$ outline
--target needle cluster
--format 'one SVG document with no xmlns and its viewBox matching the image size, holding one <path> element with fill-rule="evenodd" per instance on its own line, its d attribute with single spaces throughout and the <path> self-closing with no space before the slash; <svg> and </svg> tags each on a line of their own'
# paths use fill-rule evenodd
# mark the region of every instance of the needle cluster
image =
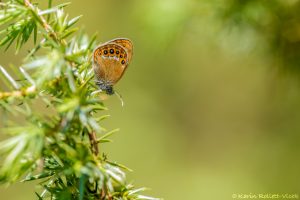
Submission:
<svg viewBox="0 0 300 200">
<path fill-rule="evenodd" d="M 64 8 L 68 3 L 56 5 L 50 0 L 46 9 L 40 9 L 39 5 L 28 0 L 8 0 L 0 3 L 0 47 L 7 49 L 15 46 L 16 52 L 20 51 L 26 43 L 33 42 L 34 46 L 28 53 L 21 66 L 0 66 L 0 103 L 1 115 L 4 126 L 1 132 L 9 135 L 8 139 L 0 142 L 0 183 L 11 183 L 21 180 L 25 182 L 35 180 L 40 187 L 36 193 L 37 199 L 99 199 L 103 200 L 124 199 L 155 199 L 138 194 L 146 188 L 135 189 L 132 185 L 127 183 L 124 171 L 129 169 L 124 166 L 109 160 L 107 155 L 101 152 L 101 143 L 110 142 L 109 136 L 117 130 L 107 131 L 100 125 L 108 116 L 104 114 L 107 109 L 94 91 L 98 89 L 94 81 L 94 75 L 91 64 L 91 57 L 95 44 L 96 36 L 88 37 L 84 32 L 74 26 L 81 16 L 71 18 L 64 12 Z"/>
</svg>

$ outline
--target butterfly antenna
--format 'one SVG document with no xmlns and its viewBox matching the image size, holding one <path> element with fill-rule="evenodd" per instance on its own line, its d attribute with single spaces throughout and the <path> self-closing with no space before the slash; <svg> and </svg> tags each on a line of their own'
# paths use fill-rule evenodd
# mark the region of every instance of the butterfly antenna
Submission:
<svg viewBox="0 0 300 200">
<path fill-rule="evenodd" d="M 116 96 L 118 97 L 121 102 L 122 108 L 124 106 L 124 102 L 121 95 L 119 93 L 115 91 Z"/>
</svg>

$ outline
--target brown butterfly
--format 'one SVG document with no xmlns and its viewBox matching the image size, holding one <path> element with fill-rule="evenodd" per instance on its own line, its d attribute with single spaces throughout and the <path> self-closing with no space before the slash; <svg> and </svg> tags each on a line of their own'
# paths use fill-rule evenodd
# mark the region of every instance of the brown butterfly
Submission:
<svg viewBox="0 0 300 200">
<path fill-rule="evenodd" d="M 106 94 L 111 95 L 115 93 L 113 87 L 120 79 L 122 77 L 132 58 L 133 52 L 133 46 L 132 42 L 128 39 L 124 38 L 118 38 L 109 41 L 95 48 L 93 55 L 93 67 L 95 74 L 96 80 L 96 84 L 101 90 L 106 92 Z"/>
</svg>

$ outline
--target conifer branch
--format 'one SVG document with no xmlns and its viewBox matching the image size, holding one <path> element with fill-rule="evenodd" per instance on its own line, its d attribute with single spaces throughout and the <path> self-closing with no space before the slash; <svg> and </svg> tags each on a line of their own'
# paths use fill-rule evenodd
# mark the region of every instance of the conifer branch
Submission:
<svg viewBox="0 0 300 200">
<path fill-rule="evenodd" d="M 36 3 L 33 3 L 29 0 L 9 0 L 0 4 L 3 8 L 0 12 L 0 47 L 10 48 L 14 43 L 17 53 L 32 37 L 34 42 L 34 48 L 30 50 L 22 66 L 0 67 L 0 81 L 4 87 L 0 89 L 0 109 L 9 115 L 5 129 L 1 129 L 1 132 L 8 134 L 10 138 L 0 142 L 0 155 L 4 158 L 0 171 L 0 183 L 12 183 L 21 179 L 24 182 L 35 180 L 41 180 L 39 185 L 42 191 L 36 193 L 37 199 L 99 199 L 103 200 L 114 199 L 124 199 L 128 200 L 141 199 L 156 199 L 148 197 L 138 194 L 145 189 L 135 189 L 132 185 L 127 183 L 124 171 L 129 169 L 116 162 L 111 162 L 105 152 L 99 152 L 99 147 L 102 143 L 112 141 L 108 138 L 117 130 L 106 132 L 102 125 L 102 121 L 108 117 L 102 113 L 107 109 L 94 91 L 98 89 L 94 82 L 91 59 L 96 37 L 89 37 L 81 30 L 74 26 L 81 16 L 77 16 L 71 19 L 64 11 L 65 3 L 53 6 L 52 0 L 48 2 L 49 7 L 45 10 L 41 10 Z M 23 118 L 24 123 L 17 122 L 12 116 L 17 116 Z M 36 102 L 47 111 L 42 111 L 36 107 Z"/>
</svg>

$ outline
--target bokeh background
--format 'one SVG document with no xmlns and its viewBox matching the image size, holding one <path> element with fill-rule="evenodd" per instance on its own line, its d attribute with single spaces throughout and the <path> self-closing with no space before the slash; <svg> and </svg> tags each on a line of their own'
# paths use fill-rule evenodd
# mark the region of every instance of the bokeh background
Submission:
<svg viewBox="0 0 300 200">
<path fill-rule="evenodd" d="M 111 160 L 115 160 L 131 168 L 135 172 L 128 172 L 128 178 L 137 186 L 146 186 L 152 189 L 147 194 L 169 200 L 196 199 L 223 200 L 232 199 L 232 194 L 285 193 L 300 194 L 300 83 L 300 0 L 153 0 L 149 1 L 131 0 L 87 0 L 74 2 L 66 8 L 71 17 L 83 14 L 79 24 L 91 35 L 97 31 L 99 43 L 118 37 L 128 37 L 134 42 L 134 57 L 125 75 L 115 88 L 123 95 L 126 107 L 121 107 L 119 100 L 114 96 L 105 101 L 111 116 L 105 123 L 106 129 L 121 128 L 120 132 L 113 136 L 114 142 L 103 146 L 102 150 L 106 152 Z M 35 199 L 34 184 L 18 183 L 7 188 L 1 185 L 1 199 L 25 200 Z M 20 64 L 28 46 L 16 56 L 12 50 L 5 53 L 2 49 L 0 56 L 1 65 Z"/>
</svg>

